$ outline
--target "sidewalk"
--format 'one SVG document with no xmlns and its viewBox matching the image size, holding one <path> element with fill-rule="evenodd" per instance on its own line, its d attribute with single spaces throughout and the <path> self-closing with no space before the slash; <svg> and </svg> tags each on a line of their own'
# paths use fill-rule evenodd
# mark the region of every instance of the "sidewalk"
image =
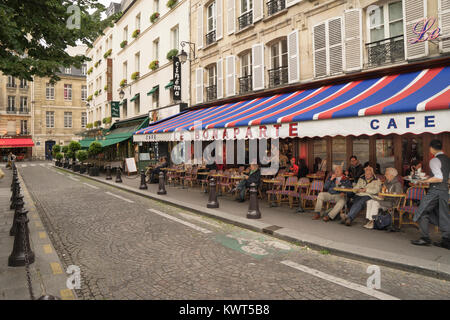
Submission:
<svg viewBox="0 0 450 320">
<path fill-rule="evenodd" d="M 29 194 L 20 176 L 20 167 L 19 170 L 19 178 L 22 192 L 24 196 L 25 208 L 29 211 L 28 215 L 31 247 L 35 254 L 35 262 L 30 265 L 33 292 L 36 299 L 46 294 L 56 296 L 64 300 L 71 300 L 75 299 L 74 292 L 66 288 L 66 282 L 67 276 L 45 230 L 39 215 Z M 0 300 L 30 300 L 30 294 L 28 290 L 27 284 L 25 267 L 8 267 L 8 258 L 13 249 L 14 237 L 8 235 L 13 221 L 14 211 L 9 209 L 11 193 L 10 189 L 12 178 L 12 171 L 8 169 L 2 169 L 5 173 L 5 177 L 0 180 Z"/>
<path fill-rule="evenodd" d="M 106 180 L 104 175 L 93 177 L 83 174 L 82 176 L 140 195 L 163 201 L 170 204 L 256 231 L 269 233 L 276 237 L 311 247 L 320 250 L 327 250 L 333 254 L 367 261 L 373 263 L 420 273 L 439 278 L 450 279 L 450 250 L 433 246 L 427 247 L 418 247 L 410 244 L 410 240 L 418 238 L 420 232 L 413 226 L 403 227 L 401 232 L 390 232 L 375 230 L 368 230 L 362 227 L 365 221 L 364 217 L 358 217 L 350 228 L 334 221 L 326 223 L 321 220 L 312 220 L 312 212 L 300 214 L 286 206 L 270 208 L 265 200 L 259 202 L 262 218 L 257 220 L 247 219 L 248 201 L 241 203 L 234 201 L 230 195 L 220 196 L 218 200 L 220 207 L 216 209 L 207 209 L 208 194 L 203 193 L 198 187 L 186 189 L 179 187 L 166 186 L 167 195 L 157 195 L 158 184 L 148 184 L 148 190 L 139 190 L 140 178 L 122 176 L 123 183 L 115 183 L 115 175 L 112 180 Z M 440 235 L 436 233 L 432 227 L 431 236 L 434 241 L 440 239 Z M 72 173 L 70 170 L 62 169 Z"/>
</svg>

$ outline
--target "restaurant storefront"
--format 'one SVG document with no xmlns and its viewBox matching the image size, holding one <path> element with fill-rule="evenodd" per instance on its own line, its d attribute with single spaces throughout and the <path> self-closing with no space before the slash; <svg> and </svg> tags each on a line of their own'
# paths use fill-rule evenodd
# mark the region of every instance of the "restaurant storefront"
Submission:
<svg viewBox="0 0 450 320">
<path fill-rule="evenodd" d="M 136 132 L 134 142 L 155 141 L 194 141 L 268 139 L 280 139 L 280 145 L 285 145 L 286 155 L 305 159 L 310 170 L 313 170 L 315 158 L 325 159 L 328 172 L 334 164 L 342 164 L 347 168 L 349 156 L 356 154 L 361 163 L 368 162 L 382 172 L 387 167 L 392 166 L 403 173 L 405 166 L 414 160 L 423 161 L 426 171 L 429 159 L 428 144 L 434 137 L 443 140 L 445 151 L 450 152 L 450 66 L 439 66 L 433 68 L 360 79 L 344 82 L 322 82 L 317 86 L 310 84 L 297 90 L 265 96 L 254 96 L 250 99 L 232 101 L 216 106 L 192 109 L 181 113 L 176 116 Z"/>
<path fill-rule="evenodd" d="M 19 161 L 32 158 L 32 148 L 34 145 L 34 143 L 30 136 L 26 136 L 20 135 L 22 136 L 4 136 L 0 137 L 0 161 L 5 162 L 7 161 L 7 155 L 11 152 L 16 156 L 16 160 Z"/>
</svg>

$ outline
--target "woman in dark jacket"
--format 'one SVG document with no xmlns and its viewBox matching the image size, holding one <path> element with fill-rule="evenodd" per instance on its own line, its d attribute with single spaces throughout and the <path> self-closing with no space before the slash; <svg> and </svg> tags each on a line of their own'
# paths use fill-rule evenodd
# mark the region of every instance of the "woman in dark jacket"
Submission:
<svg viewBox="0 0 450 320">
<path fill-rule="evenodd" d="M 305 159 L 299 159 L 299 165 L 298 178 L 306 177 L 308 175 L 309 171 L 308 167 L 307 167 Z"/>
</svg>

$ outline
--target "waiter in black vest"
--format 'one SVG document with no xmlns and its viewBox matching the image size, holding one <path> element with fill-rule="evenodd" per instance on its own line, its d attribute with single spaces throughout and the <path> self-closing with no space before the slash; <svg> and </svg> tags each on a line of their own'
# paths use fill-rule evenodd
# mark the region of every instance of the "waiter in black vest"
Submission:
<svg viewBox="0 0 450 320">
<path fill-rule="evenodd" d="M 423 181 L 430 184 L 429 190 L 423 198 L 417 211 L 414 216 L 413 221 L 418 222 L 421 235 L 421 239 L 410 241 L 415 245 L 430 245 L 431 241 L 429 235 L 429 223 L 439 226 L 442 236 L 441 242 L 433 243 L 437 246 L 450 249 L 450 217 L 448 201 L 449 195 L 448 179 L 450 178 L 450 158 L 442 152 L 442 142 L 439 140 L 432 140 L 430 144 L 430 152 L 435 156 L 430 161 L 429 165 L 432 172 L 432 177 Z"/>
</svg>

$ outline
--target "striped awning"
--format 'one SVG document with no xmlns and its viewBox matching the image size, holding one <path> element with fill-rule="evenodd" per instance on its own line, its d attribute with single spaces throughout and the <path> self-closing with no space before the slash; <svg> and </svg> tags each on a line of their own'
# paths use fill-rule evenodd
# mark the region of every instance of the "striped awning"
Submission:
<svg viewBox="0 0 450 320">
<path fill-rule="evenodd" d="M 135 132 L 135 141 L 148 141 L 153 139 L 145 139 L 138 135 L 151 135 L 155 137 L 161 133 L 160 140 L 181 140 L 187 137 L 180 137 L 180 133 L 194 130 L 200 132 L 201 139 L 240 139 L 306 136 L 380 134 L 415 132 L 435 132 L 450 131 L 450 66 L 408 73 L 385 76 L 378 78 L 355 81 L 264 97 L 184 112 L 174 117 Z M 211 131 L 216 133 L 215 137 L 204 132 Z M 436 112 L 440 112 L 438 117 Z"/>
</svg>

